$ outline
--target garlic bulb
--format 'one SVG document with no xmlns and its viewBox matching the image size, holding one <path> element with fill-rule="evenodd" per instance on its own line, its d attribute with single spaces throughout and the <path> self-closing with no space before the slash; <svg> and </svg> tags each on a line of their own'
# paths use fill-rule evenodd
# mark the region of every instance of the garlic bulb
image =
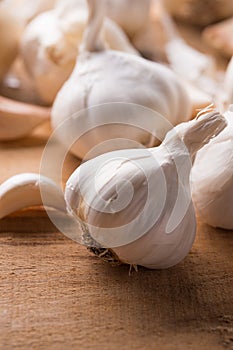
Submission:
<svg viewBox="0 0 233 350">
<path fill-rule="evenodd" d="M 29 173 L 15 175 L 0 185 L 0 219 L 18 210 L 25 209 L 29 207 L 44 205 L 46 206 L 55 208 L 64 212 L 66 211 L 66 207 L 63 194 L 61 190 L 53 181 L 46 177 L 35 174 Z M 46 197 L 44 196 L 42 201 L 40 192 L 42 191 L 46 193 Z"/>
<path fill-rule="evenodd" d="M 140 32 L 140 31 L 146 24 L 148 22 L 150 10 L 151 0 L 105 0 L 107 5 L 106 13 L 108 17 L 109 17 L 121 26 L 126 33 L 131 37 Z"/>
<path fill-rule="evenodd" d="M 9 69 L 15 58 L 17 54 L 18 48 L 18 41 L 19 37 L 18 30 L 18 25 L 16 20 L 7 9 L 0 7 L 0 82 Z"/>
<path fill-rule="evenodd" d="M 210 24 L 229 17 L 233 14 L 233 5 L 232 1 L 226 0 L 213 0 L 209 1 L 197 0 L 163 0 L 165 6 L 168 11 L 173 15 L 182 20 L 192 24 L 203 26 Z"/>
<path fill-rule="evenodd" d="M 196 223 L 194 210 L 190 195 L 189 178 L 193 159 L 197 151 L 215 135 L 222 131 L 226 124 L 225 119 L 217 113 L 210 113 L 195 120 L 181 124 L 168 133 L 162 145 L 154 149 L 142 150 L 135 149 L 112 152 L 98 157 L 82 164 L 73 174 L 68 181 L 66 186 L 65 197 L 69 213 L 80 220 L 83 232 L 83 244 L 88 245 L 93 252 L 111 262 L 122 262 L 132 265 L 140 265 L 150 268 L 166 268 L 177 264 L 187 255 L 191 248 L 195 237 Z"/>
<path fill-rule="evenodd" d="M 78 52 L 78 46 L 82 39 L 83 32 L 85 28 L 88 15 L 86 0 L 79 1 L 67 0 L 60 3 L 57 8 L 51 11 L 45 12 L 32 20 L 26 28 L 21 41 L 21 52 L 27 69 L 33 78 L 39 94 L 45 103 L 52 104 L 57 93 L 64 83 L 68 78 L 73 70 Z M 106 42 L 112 49 L 125 51 L 137 55 L 136 51 L 129 42 L 128 39 L 120 27 L 109 19 L 105 19 L 102 34 Z"/>
<path fill-rule="evenodd" d="M 123 139 L 130 138 L 140 144 L 150 145 L 151 133 L 145 133 L 145 130 L 135 130 L 134 126 L 139 119 L 143 128 L 143 116 L 131 114 L 122 110 L 117 111 L 117 104 L 134 105 L 143 106 L 152 111 L 159 113 L 170 123 L 170 127 L 190 118 L 191 114 L 191 104 L 186 91 L 171 70 L 160 64 L 148 61 L 142 58 L 124 53 L 106 49 L 99 37 L 99 32 L 102 26 L 103 14 L 100 7 L 95 8 L 96 4 L 93 0 L 89 0 L 91 17 L 85 33 L 81 51 L 78 58 L 77 63 L 72 74 L 57 95 L 52 110 L 52 124 L 54 129 L 60 129 L 58 136 L 65 145 L 71 139 L 71 135 L 76 134 L 76 141 L 71 148 L 71 152 L 82 159 L 93 147 L 106 140 L 119 138 Z M 162 126 L 152 118 L 148 120 L 145 115 L 145 127 L 148 121 L 150 132 L 160 131 L 160 139 L 163 139 L 168 130 L 167 125 Z M 113 148 L 103 149 L 101 153 L 114 149 L 125 148 L 133 148 L 131 143 L 122 145 L 120 139 Z M 112 109 L 107 112 L 103 111 L 106 104 L 111 104 Z M 102 111 L 89 107 L 102 106 Z M 114 119 L 116 126 L 109 125 Z M 86 110 L 85 116 L 78 112 Z M 157 140 L 152 145 L 158 144 Z M 131 128 L 125 125 L 130 124 Z"/>
<path fill-rule="evenodd" d="M 192 197 L 198 214 L 204 222 L 212 226 L 232 230 L 233 228 L 233 112 L 229 110 L 223 115 L 226 117 L 228 124 L 224 131 L 215 138 L 207 145 L 200 150 L 197 155 L 192 172 L 192 179 L 191 183 L 192 187 Z"/>
</svg>

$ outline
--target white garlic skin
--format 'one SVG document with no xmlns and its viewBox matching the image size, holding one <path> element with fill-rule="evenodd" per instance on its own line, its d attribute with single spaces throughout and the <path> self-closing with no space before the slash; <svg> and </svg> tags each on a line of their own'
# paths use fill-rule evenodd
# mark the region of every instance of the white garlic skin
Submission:
<svg viewBox="0 0 233 350">
<path fill-rule="evenodd" d="M 135 104 L 148 108 L 159 113 L 173 125 L 189 120 L 191 113 L 191 103 L 186 91 L 178 80 L 174 73 L 169 69 L 160 64 L 150 62 L 139 57 L 119 52 L 108 50 L 103 51 L 90 53 L 85 52 L 79 56 L 76 66 L 72 74 L 59 92 L 55 100 L 52 110 L 52 123 L 54 130 L 66 120 L 70 119 L 71 125 L 68 123 L 59 134 L 60 141 L 65 144 L 68 139 L 70 134 L 76 132 L 78 137 L 81 129 L 91 130 L 96 123 L 100 125 L 106 123 L 105 115 L 103 117 L 94 109 L 89 111 L 86 118 L 77 115 L 74 121 L 72 115 L 93 106 L 117 102 L 128 104 Z M 90 134 L 86 134 L 75 143 L 71 148 L 71 152 L 79 158 L 83 158 L 93 147 L 106 140 L 119 138 L 132 139 L 140 144 L 148 145 L 151 136 L 148 132 L 124 126 L 128 122 L 135 126 L 135 120 L 130 119 L 129 116 L 119 114 L 118 122 L 123 124 L 123 130 L 108 124 L 96 129 Z M 151 125 L 147 128 L 152 132 L 156 130 L 157 126 L 155 120 L 151 120 Z M 160 134 L 160 140 L 163 139 L 167 131 L 166 127 L 161 127 Z M 125 143 L 123 148 L 132 148 L 132 144 Z M 119 149 L 118 147 L 110 149 L 103 150 L 103 152 Z M 111 122 L 111 116 L 109 116 L 109 122 Z"/>
<path fill-rule="evenodd" d="M 8 71 L 11 65 L 16 57 L 18 51 L 19 27 L 15 17 L 5 8 L 0 7 L 0 82 Z"/>
<path fill-rule="evenodd" d="M 106 14 L 112 19 L 121 26 L 124 31 L 131 37 L 138 33 L 147 23 L 149 19 L 151 0 L 105 0 L 107 5 Z"/>
<path fill-rule="evenodd" d="M 172 131 L 168 133 L 162 145 L 156 148 L 147 150 L 128 150 L 118 151 L 103 155 L 82 164 L 72 175 L 66 184 L 65 198 L 68 211 L 83 220 L 85 227 L 84 233 L 88 231 L 92 239 L 104 248 L 110 249 L 122 262 L 132 265 L 141 265 L 153 269 L 170 267 L 180 262 L 189 252 L 195 239 L 196 223 L 194 208 L 191 200 L 189 178 L 193 159 L 196 153 L 212 136 L 221 132 L 226 125 L 225 119 L 218 114 L 209 114 L 197 120 L 181 124 Z M 176 207 L 178 196 L 180 201 Z"/>
<path fill-rule="evenodd" d="M 233 112 L 228 111 L 224 114 L 228 122 L 228 125 L 222 133 L 212 140 L 203 149 L 198 152 L 192 171 L 191 181 L 192 189 L 192 197 L 197 213 L 203 222 L 211 226 L 224 229 L 233 230 Z"/>
<path fill-rule="evenodd" d="M 43 101 L 47 104 L 52 105 L 57 93 L 70 75 L 74 67 L 78 53 L 78 48 L 81 41 L 86 24 L 88 15 L 86 0 L 72 3 L 69 0 L 56 9 L 42 13 L 29 23 L 25 30 L 21 40 L 21 52 L 27 69 L 33 78 L 39 94 Z M 109 19 L 105 19 L 102 34 L 104 39 L 109 47 L 115 50 L 120 50 L 137 55 L 137 51 L 133 48 L 125 34 L 120 27 Z"/>
</svg>

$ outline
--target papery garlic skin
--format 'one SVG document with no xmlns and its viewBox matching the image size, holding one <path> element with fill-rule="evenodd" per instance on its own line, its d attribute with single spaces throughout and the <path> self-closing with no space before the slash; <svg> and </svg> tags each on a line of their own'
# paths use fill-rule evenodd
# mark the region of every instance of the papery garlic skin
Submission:
<svg viewBox="0 0 233 350">
<path fill-rule="evenodd" d="M 26 67 L 33 78 L 38 91 L 44 102 L 48 104 L 52 104 L 59 90 L 70 75 L 74 67 L 78 53 L 78 49 L 86 25 L 88 14 L 86 2 L 85 0 L 74 1 L 68 0 L 62 3 L 54 10 L 45 12 L 34 19 L 26 28 L 21 41 L 21 51 Z M 120 50 L 137 55 L 137 53 L 120 27 L 109 19 L 105 19 L 102 34 L 104 39 L 109 47 L 115 50 Z"/>
<path fill-rule="evenodd" d="M 226 117 L 228 124 L 224 131 L 215 138 L 201 150 L 198 153 L 194 165 L 191 178 L 192 194 L 193 201 L 197 212 L 202 221 L 211 226 L 231 230 L 233 230 L 233 112 L 229 111 L 223 115 Z"/>
<path fill-rule="evenodd" d="M 0 6 L 0 82 L 8 71 L 11 65 L 16 57 L 18 50 L 18 46 L 19 34 L 18 32 L 19 26 L 15 18 L 7 9 Z"/>
<path fill-rule="evenodd" d="M 120 25 L 123 30 L 131 37 L 139 33 L 142 28 L 146 25 L 149 19 L 151 0 L 105 0 L 107 5 L 106 12 L 107 16 L 113 20 Z"/>
<path fill-rule="evenodd" d="M 65 199 L 69 213 L 79 218 L 83 223 L 83 243 L 86 244 L 86 236 L 94 244 L 93 251 L 98 255 L 98 249 L 103 257 L 105 251 L 101 247 L 106 248 L 108 255 L 112 253 L 113 259 L 132 265 L 141 265 L 153 269 L 170 267 L 178 263 L 187 255 L 191 248 L 195 237 L 196 227 L 195 214 L 190 194 L 189 179 L 192 164 L 192 160 L 199 149 L 210 140 L 213 135 L 218 135 L 226 125 L 225 119 L 217 113 L 211 113 L 190 122 L 181 124 L 168 133 L 162 145 L 154 149 L 146 150 L 127 150 L 114 152 L 100 156 L 81 165 L 72 175 L 66 184 Z"/>
</svg>

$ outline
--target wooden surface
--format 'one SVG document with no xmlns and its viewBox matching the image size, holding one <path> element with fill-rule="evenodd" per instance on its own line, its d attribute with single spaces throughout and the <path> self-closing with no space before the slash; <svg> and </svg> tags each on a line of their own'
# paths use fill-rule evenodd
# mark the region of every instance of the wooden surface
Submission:
<svg viewBox="0 0 233 350">
<path fill-rule="evenodd" d="M 137 349 L 144 350 L 157 349 L 166 350 L 233 349 L 233 232 L 215 230 L 199 223 L 196 242 L 189 256 L 176 267 L 162 271 L 152 271 L 141 268 L 130 275 L 128 266 L 112 267 L 93 256 L 83 247 L 63 236 L 50 222 L 44 211 L 40 209 L 20 212 L 0 221 L 0 349 Z M 25 171 L 38 171 L 42 151 L 46 141 L 46 131 L 41 130 L 35 135 L 20 142 L 0 144 L 0 161 L 1 167 L 0 182 L 14 174 Z M 67 161 L 64 180 L 79 163 L 71 155 Z"/>
</svg>

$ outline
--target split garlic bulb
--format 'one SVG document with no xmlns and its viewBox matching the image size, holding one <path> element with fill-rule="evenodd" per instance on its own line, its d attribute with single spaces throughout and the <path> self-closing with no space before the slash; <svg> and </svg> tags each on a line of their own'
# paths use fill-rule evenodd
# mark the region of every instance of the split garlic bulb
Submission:
<svg viewBox="0 0 233 350">
<path fill-rule="evenodd" d="M 74 67 L 78 53 L 78 47 L 82 39 L 83 32 L 85 28 L 88 15 L 86 0 L 78 1 L 68 0 L 59 4 L 56 9 L 43 13 L 30 22 L 26 28 L 21 41 L 21 52 L 27 69 L 33 78 L 39 94 L 44 102 L 48 104 L 52 104 L 57 93 L 67 79 L 70 75 Z M 104 23 L 102 34 L 108 46 L 115 50 L 120 50 L 135 54 L 137 53 L 120 27 L 108 18 Z"/>
<path fill-rule="evenodd" d="M 139 105 L 158 113 L 172 126 L 189 119 L 191 115 L 191 103 L 185 89 L 171 70 L 160 64 L 148 61 L 140 57 L 121 52 L 106 49 L 98 36 L 102 26 L 103 14 L 100 7 L 96 8 L 95 1 L 89 0 L 91 17 L 85 33 L 81 51 L 78 57 L 76 65 L 72 74 L 57 95 L 52 110 L 52 124 L 54 129 L 60 129 L 57 136 L 65 146 L 75 132 L 78 140 L 71 146 L 71 152 L 78 157 L 82 158 L 94 147 L 100 143 L 110 139 L 126 139 L 130 138 L 135 141 L 150 146 L 151 132 L 160 130 L 160 141 L 168 131 L 167 126 L 156 125 L 155 119 L 151 118 L 148 122 L 149 132 L 145 134 L 145 130 L 135 130 L 133 127 L 139 119 L 143 128 L 143 115 L 135 116 L 127 112 L 117 110 L 117 104 L 134 105 Z M 121 141 L 115 142 L 114 148 L 102 149 L 102 153 L 115 149 L 132 148 L 132 144 L 126 142 L 123 147 Z M 97 106 L 103 106 L 107 104 L 112 104 L 112 110 L 106 115 L 103 108 L 102 113 L 90 107 Z M 109 124 L 115 119 L 115 124 L 121 124 L 118 128 Z M 87 132 L 82 137 L 78 137 L 84 128 Z M 131 125 L 132 127 L 123 127 L 121 123 Z M 77 113 L 85 109 L 87 114 Z M 152 145 L 158 144 L 157 140 Z M 145 127 L 147 122 L 145 117 Z"/>
<path fill-rule="evenodd" d="M 66 186 L 65 197 L 69 213 L 81 221 L 83 244 L 88 245 L 95 254 L 111 262 L 121 262 L 133 265 L 140 265 L 150 268 L 166 268 L 177 264 L 187 255 L 191 248 L 195 237 L 196 223 L 194 210 L 190 194 L 189 177 L 193 160 L 197 151 L 207 143 L 213 135 L 218 135 L 226 125 L 225 119 L 217 113 L 210 113 L 190 122 L 181 124 L 168 133 L 162 145 L 153 149 L 137 149 L 118 151 L 105 154 L 82 164 L 73 174 L 68 181 Z"/>
<path fill-rule="evenodd" d="M 7 9 L 0 7 L 0 82 L 9 69 L 15 58 L 17 54 L 18 48 L 18 41 L 19 37 L 18 30 L 18 25 L 16 20 Z"/>
<path fill-rule="evenodd" d="M 233 228 L 233 112 L 229 110 L 223 115 L 226 117 L 228 124 L 224 131 L 215 138 L 207 145 L 200 150 L 197 155 L 192 172 L 192 197 L 198 214 L 203 221 L 212 226 L 232 230 Z"/>
<path fill-rule="evenodd" d="M 210 24 L 229 17 L 233 15 L 233 2 L 228 0 L 213 0 L 209 1 L 197 0 L 163 0 L 165 6 L 168 11 L 173 15 L 180 19 L 193 24 L 203 26 Z"/>
<path fill-rule="evenodd" d="M 123 28 L 124 31 L 131 37 L 140 32 L 141 29 L 147 24 L 149 17 L 151 1 L 152 0 L 105 0 L 107 5 L 106 14 Z"/>
</svg>

